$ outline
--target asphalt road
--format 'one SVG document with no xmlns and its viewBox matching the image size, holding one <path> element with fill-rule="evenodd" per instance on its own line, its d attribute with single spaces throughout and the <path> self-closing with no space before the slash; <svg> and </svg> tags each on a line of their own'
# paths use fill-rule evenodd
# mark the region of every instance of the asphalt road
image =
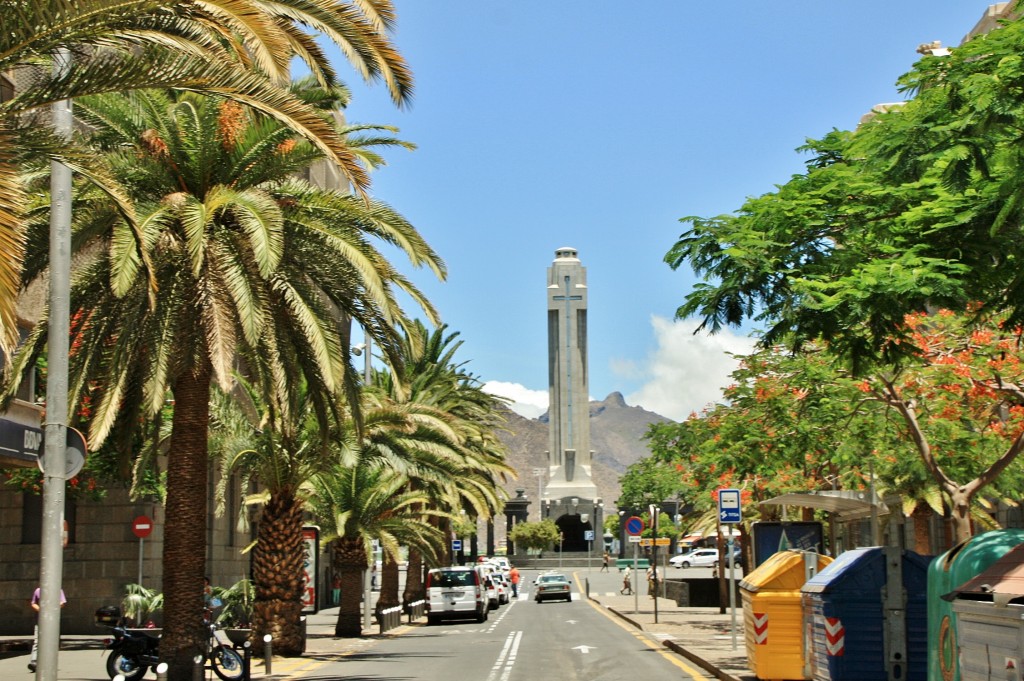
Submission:
<svg viewBox="0 0 1024 681">
<path fill-rule="evenodd" d="M 399 681 L 435 681 L 445 679 L 471 679 L 475 681 L 535 681 L 554 678 L 560 681 L 593 681 L 638 678 L 651 681 L 706 678 L 656 640 L 585 599 L 575 584 L 572 602 L 533 602 L 532 582 L 537 573 L 524 570 L 520 598 L 491 612 L 487 622 L 447 621 L 437 625 L 415 627 L 400 636 L 375 644 L 374 648 L 326 663 L 304 674 L 303 679 L 391 679 Z M 591 587 L 609 590 L 620 582 L 618 573 L 591 574 Z M 587 573 L 580 571 L 581 582 Z"/>
<path fill-rule="evenodd" d="M 392 638 L 364 641 L 366 646 L 341 658 L 312 656 L 287 662 L 287 668 L 275 669 L 277 678 L 325 681 L 342 678 L 353 680 L 440 681 L 444 679 L 483 681 L 590 681 L 636 679 L 647 681 L 707 678 L 689 663 L 664 647 L 656 637 L 635 628 L 588 599 L 581 592 L 589 588 L 591 593 L 610 593 L 621 588 L 621 576 L 617 571 L 601 572 L 598 567 L 563 571 L 575 576 L 572 602 L 534 602 L 531 597 L 536 571 L 524 571 L 520 598 L 491 612 L 487 621 L 479 624 L 472 620 L 449 621 L 433 626 L 417 625 Z M 61 651 L 58 678 L 62 681 L 105 681 L 105 653 L 98 645 L 95 649 Z M 23 654 L 0 660 L 0 678 L 32 678 L 25 666 L 28 656 Z M 684 571 L 694 576 L 710 576 L 711 569 L 695 568 Z M 642 586 L 639 598 L 646 598 L 646 589 Z M 669 568 L 670 576 L 684 570 Z"/>
</svg>

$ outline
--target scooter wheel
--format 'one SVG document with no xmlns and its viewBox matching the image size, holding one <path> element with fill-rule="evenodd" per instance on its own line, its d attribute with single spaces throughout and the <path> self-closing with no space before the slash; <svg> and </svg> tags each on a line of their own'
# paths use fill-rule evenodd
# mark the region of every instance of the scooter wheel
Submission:
<svg viewBox="0 0 1024 681">
<path fill-rule="evenodd" d="M 148 670 L 147 665 L 141 665 L 136 658 L 125 656 L 116 652 L 111 652 L 107 659 L 106 666 L 107 672 L 111 679 L 120 674 L 127 681 L 141 681 Z"/>
</svg>

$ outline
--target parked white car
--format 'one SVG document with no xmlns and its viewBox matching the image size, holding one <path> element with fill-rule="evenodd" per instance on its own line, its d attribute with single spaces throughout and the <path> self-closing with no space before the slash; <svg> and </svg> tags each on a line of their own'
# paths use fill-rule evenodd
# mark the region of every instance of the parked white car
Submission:
<svg viewBox="0 0 1024 681">
<path fill-rule="evenodd" d="M 675 556 L 669 560 L 669 564 L 675 567 L 683 568 L 696 567 L 706 567 L 708 566 L 717 567 L 719 560 L 719 554 L 717 549 L 695 549 L 690 552 Z"/>
<path fill-rule="evenodd" d="M 428 624 L 433 625 L 442 619 L 455 618 L 475 618 L 477 622 L 484 622 L 488 617 L 488 594 L 478 572 L 470 568 L 453 567 L 433 569 L 428 572 L 426 583 Z"/>
</svg>

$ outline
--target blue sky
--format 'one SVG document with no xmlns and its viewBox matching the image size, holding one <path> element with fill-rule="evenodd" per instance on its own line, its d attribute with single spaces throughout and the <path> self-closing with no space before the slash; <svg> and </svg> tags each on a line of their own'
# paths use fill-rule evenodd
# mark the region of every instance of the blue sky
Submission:
<svg viewBox="0 0 1024 681">
<path fill-rule="evenodd" d="M 470 370 L 494 389 L 517 400 L 520 413 L 535 416 L 546 407 L 546 270 L 560 246 L 575 246 L 589 277 L 590 395 L 598 400 L 617 390 L 630 402 L 678 420 L 717 398 L 733 364 L 724 351 L 743 352 L 752 346 L 745 333 L 693 336 L 694 320 L 674 321 L 675 311 L 695 281 L 691 271 L 672 271 L 662 259 L 682 230 L 680 217 L 718 215 L 736 210 L 747 196 L 763 194 L 803 169 L 804 158 L 794 148 L 835 128 L 850 129 L 874 104 L 902 100 L 893 83 L 918 59 L 917 45 L 937 39 L 952 47 L 978 22 L 989 3 L 970 0 L 745 1 L 657 0 L 629 4 L 607 0 L 395 0 L 399 27 L 393 39 L 414 70 L 417 94 L 408 110 L 395 109 L 381 84 L 365 87 L 337 55 L 336 64 L 354 92 L 348 121 L 394 125 L 417 151 L 389 150 L 387 166 L 375 172 L 373 193 L 406 215 L 448 263 L 449 277 L 445 284 L 403 266 L 464 342 L 460 355 Z"/>
</svg>

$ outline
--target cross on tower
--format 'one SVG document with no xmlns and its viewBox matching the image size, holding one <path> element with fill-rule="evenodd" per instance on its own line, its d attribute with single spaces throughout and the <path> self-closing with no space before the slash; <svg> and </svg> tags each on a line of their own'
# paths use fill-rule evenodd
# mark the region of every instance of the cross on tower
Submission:
<svg viewBox="0 0 1024 681">
<path fill-rule="evenodd" d="M 583 300 L 581 295 L 570 295 L 571 278 L 565 275 L 564 280 L 565 295 L 553 296 L 552 300 L 565 302 L 565 358 L 571 357 L 571 300 Z M 572 409 L 573 404 L 572 381 L 572 361 L 565 361 L 566 374 L 568 418 L 567 423 L 567 448 L 573 448 L 573 432 Z"/>
</svg>

